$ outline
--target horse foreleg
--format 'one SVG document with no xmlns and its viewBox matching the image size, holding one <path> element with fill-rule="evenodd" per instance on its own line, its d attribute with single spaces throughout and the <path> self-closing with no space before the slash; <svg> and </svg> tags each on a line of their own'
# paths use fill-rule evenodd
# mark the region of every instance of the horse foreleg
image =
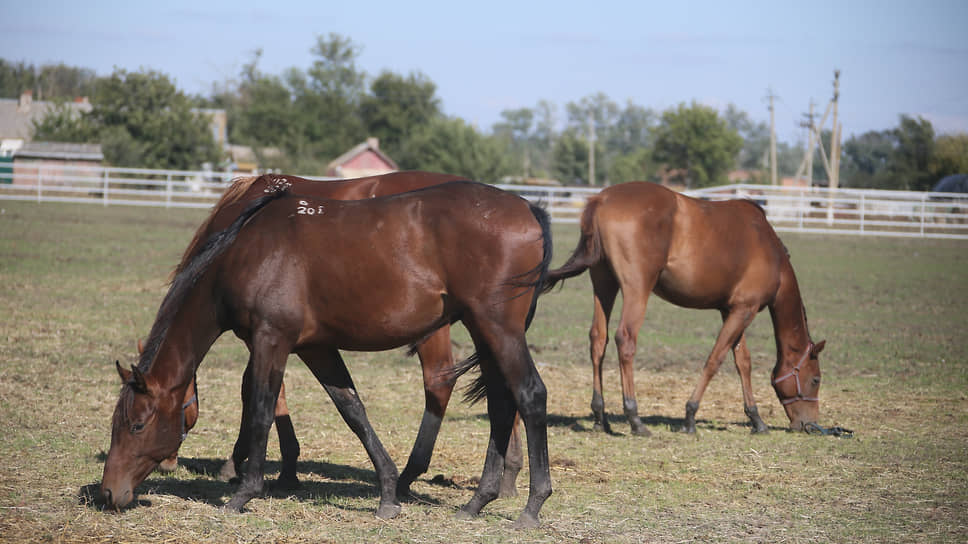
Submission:
<svg viewBox="0 0 968 544">
<path fill-rule="evenodd" d="M 734 362 L 741 379 L 744 407 L 744 412 L 750 420 L 752 427 L 752 433 L 765 433 L 769 430 L 767 426 L 759 416 L 758 411 L 752 391 L 751 378 L 751 355 L 746 343 L 745 332 L 740 335 L 738 342 L 733 349 Z"/>
<path fill-rule="evenodd" d="M 299 354 L 332 399 L 343 419 L 360 440 L 373 464 L 378 477 L 381 491 L 380 504 L 374 515 L 382 519 L 389 519 L 399 514 L 401 507 L 395 494 L 398 477 L 396 466 L 380 442 L 367 417 L 364 406 L 357 393 L 353 382 L 338 351 L 334 350 L 314 352 L 300 352 Z"/>
<path fill-rule="evenodd" d="M 420 360 L 423 376 L 425 396 L 425 411 L 408 461 L 397 483 L 397 495 L 402 497 L 410 494 L 410 486 L 417 477 L 428 470 L 443 417 L 452 394 L 454 384 L 448 381 L 445 372 L 454 366 L 450 342 L 449 326 L 444 326 L 424 341 L 416 350 Z"/>
<path fill-rule="evenodd" d="M 504 498 L 517 496 L 516 481 L 518 475 L 523 466 L 523 453 L 518 423 L 520 419 L 520 415 L 516 413 L 513 423 L 506 453 L 504 460 L 504 470 L 502 478 L 498 498 Z"/>
<path fill-rule="evenodd" d="M 695 419 L 703 394 L 712 378 L 719 369 L 726 355 L 727 351 L 735 346 L 746 328 L 755 316 L 755 312 L 745 308 L 737 308 L 723 313 L 723 324 L 713 348 L 705 363 L 701 373 L 700 379 L 686 404 L 685 420 L 682 430 L 687 433 L 696 433 Z"/>
<path fill-rule="evenodd" d="M 248 385 L 242 388 L 246 394 L 243 410 L 242 432 L 240 432 L 240 441 L 245 435 L 247 446 L 243 448 L 249 462 L 238 489 L 225 508 L 240 511 L 248 501 L 262 493 L 264 488 L 264 468 L 268 436 L 273 420 L 275 406 L 284 375 L 286 360 L 289 350 L 288 346 L 271 331 L 258 331 L 252 342 L 252 351 L 246 372 L 250 373 Z M 240 453 L 238 443 L 235 452 Z"/>
</svg>

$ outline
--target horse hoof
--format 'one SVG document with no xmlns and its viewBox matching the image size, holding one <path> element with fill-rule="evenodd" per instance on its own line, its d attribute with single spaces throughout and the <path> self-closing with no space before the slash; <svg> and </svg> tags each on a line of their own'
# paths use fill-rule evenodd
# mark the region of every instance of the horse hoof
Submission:
<svg viewBox="0 0 968 544">
<path fill-rule="evenodd" d="M 694 426 L 684 426 L 679 428 L 679 432 L 686 434 L 690 434 L 692 435 L 696 434 L 696 427 Z"/>
<path fill-rule="evenodd" d="M 472 513 L 467 511 L 462 508 L 458 510 L 455 516 L 456 520 L 471 520 L 477 517 L 477 514 Z"/>
<path fill-rule="evenodd" d="M 757 426 L 752 428 L 751 433 L 752 434 L 768 434 L 769 432 L 769 428 L 764 425 L 763 427 L 759 427 Z"/>
<path fill-rule="evenodd" d="M 631 429 L 631 434 L 638 436 L 648 437 L 653 434 L 644 426 L 633 426 Z"/>
<path fill-rule="evenodd" d="M 390 504 L 381 504 L 375 513 L 375 517 L 382 519 L 390 519 L 396 517 L 401 511 L 401 504 Z"/>
<path fill-rule="evenodd" d="M 218 475 L 218 479 L 223 482 L 237 483 L 238 478 L 233 461 L 229 460 L 223 464 Z M 232 480 L 236 480 L 235 482 Z"/>
<path fill-rule="evenodd" d="M 301 488 L 301 483 L 298 479 L 294 477 L 290 478 L 288 477 L 284 478 L 280 476 L 276 481 L 274 486 L 276 490 L 287 491 L 293 491 L 297 490 Z"/>
<path fill-rule="evenodd" d="M 529 515 L 531 514 L 522 513 L 520 517 L 513 523 L 513 528 L 517 530 L 538 528 L 540 524 L 538 519 L 534 516 Z"/>
<path fill-rule="evenodd" d="M 515 486 L 511 486 L 507 488 L 503 487 L 499 490 L 498 498 L 500 499 L 509 498 L 518 496 L 518 492 Z"/>
<path fill-rule="evenodd" d="M 244 509 L 245 502 L 236 500 L 233 497 L 223 508 L 225 511 L 235 513 L 242 513 Z"/>
</svg>

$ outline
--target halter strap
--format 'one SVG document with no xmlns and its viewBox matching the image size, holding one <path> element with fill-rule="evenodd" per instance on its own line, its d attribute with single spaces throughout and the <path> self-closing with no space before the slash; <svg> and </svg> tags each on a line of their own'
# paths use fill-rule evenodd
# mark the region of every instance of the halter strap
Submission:
<svg viewBox="0 0 968 544">
<path fill-rule="evenodd" d="M 187 437 L 187 419 L 185 413 L 186 409 L 193 404 L 198 405 L 197 392 L 197 381 L 193 377 L 194 390 L 193 394 L 188 401 L 185 402 L 182 407 L 181 430 L 181 441 L 183 442 Z"/>
<path fill-rule="evenodd" d="M 803 396 L 801 386 L 799 375 L 800 368 L 807 359 L 815 346 L 814 342 L 809 342 L 806 350 L 792 370 L 782 376 L 771 380 L 774 386 L 789 378 L 795 376 L 796 391 L 796 395 L 781 400 L 781 404 L 785 406 L 792 403 L 800 400 L 809 401 L 819 401 L 818 397 L 807 397 Z"/>
</svg>

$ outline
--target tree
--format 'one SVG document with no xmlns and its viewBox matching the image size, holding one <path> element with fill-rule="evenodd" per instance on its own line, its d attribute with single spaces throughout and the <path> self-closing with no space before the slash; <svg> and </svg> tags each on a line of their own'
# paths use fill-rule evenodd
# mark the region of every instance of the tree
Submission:
<svg viewBox="0 0 968 544">
<path fill-rule="evenodd" d="M 98 80 L 92 101 L 92 111 L 82 116 L 98 135 L 107 161 L 115 165 L 154 168 L 187 169 L 198 168 L 203 162 L 218 162 L 219 153 L 209 128 L 209 120 L 192 110 L 191 103 L 187 96 L 176 88 L 166 75 L 154 71 L 128 72 L 117 68 L 112 75 Z"/>
<path fill-rule="evenodd" d="M 578 132 L 574 129 L 569 129 L 562 133 L 555 142 L 553 149 L 553 167 L 552 172 L 556 178 L 565 184 L 574 185 L 589 184 L 589 149 L 585 134 Z M 603 180 L 606 172 L 603 161 L 596 161 L 595 178 Z M 596 141 L 596 155 L 601 155 L 601 145 Z"/>
<path fill-rule="evenodd" d="M 948 135 L 943 135 L 937 138 L 935 142 L 934 154 L 931 160 L 930 169 L 935 182 L 946 176 L 953 174 L 968 174 L 968 134 L 963 133 Z"/>
<path fill-rule="evenodd" d="M 328 37 L 318 36 L 317 42 L 311 51 L 317 58 L 305 73 L 292 69 L 285 78 L 294 97 L 294 106 L 298 116 L 303 137 L 299 152 L 306 159 L 312 159 L 322 166 L 365 138 L 366 133 L 363 121 L 359 114 L 361 101 L 365 91 L 365 73 L 357 69 L 355 62 L 361 50 L 352 40 L 332 32 Z"/>
<path fill-rule="evenodd" d="M 407 141 L 397 162 L 405 169 L 417 169 L 451 173 L 484 182 L 497 182 L 501 178 L 511 173 L 510 163 L 506 147 L 499 138 L 491 137 L 482 134 L 459 118 L 449 118 L 439 117 L 418 129 Z"/>
<path fill-rule="evenodd" d="M 361 98 L 360 113 L 368 135 L 379 138 L 381 148 L 391 156 L 398 155 L 408 135 L 412 132 L 427 124 L 440 115 L 440 101 L 436 94 L 436 85 L 423 73 L 412 73 L 405 77 L 385 70 L 370 85 L 370 94 Z"/>
<path fill-rule="evenodd" d="M 36 100 L 69 100 L 81 96 L 88 96 L 92 93 L 96 79 L 95 71 L 89 69 L 69 66 L 62 63 L 39 66 L 23 62 L 13 63 L 0 58 L 0 97 L 18 98 L 24 90 L 32 90 Z"/>
<path fill-rule="evenodd" d="M 844 142 L 843 149 L 842 176 L 842 185 L 851 187 L 868 188 L 887 188 L 890 184 L 889 167 L 895 144 L 895 138 L 892 131 L 869 131 L 858 136 L 853 136 Z"/>
<path fill-rule="evenodd" d="M 701 187 L 725 181 L 726 174 L 733 165 L 743 143 L 742 138 L 722 120 L 714 109 L 693 102 L 689 107 L 682 103 L 676 108 L 665 111 L 655 132 L 654 160 L 663 163 L 670 169 L 683 171 L 682 179 L 688 187 Z"/>
<path fill-rule="evenodd" d="M 932 124 L 920 116 L 916 119 L 903 114 L 900 118 L 900 123 L 893 133 L 896 140 L 896 146 L 892 154 L 889 169 L 894 178 L 894 184 L 899 188 L 915 190 L 930 190 L 936 180 L 930 170 L 930 166 L 934 149 L 934 132 Z"/>
</svg>

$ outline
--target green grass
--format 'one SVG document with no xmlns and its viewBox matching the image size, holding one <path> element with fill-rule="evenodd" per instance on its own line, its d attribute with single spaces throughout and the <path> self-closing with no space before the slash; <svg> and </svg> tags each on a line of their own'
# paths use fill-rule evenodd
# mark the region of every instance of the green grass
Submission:
<svg viewBox="0 0 968 544">
<path fill-rule="evenodd" d="M 218 508 L 234 490 L 211 475 L 233 445 L 240 415 L 239 385 L 247 354 L 231 334 L 219 340 L 198 371 L 201 419 L 182 447 L 181 467 L 169 477 L 154 473 L 139 489 L 142 505 L 117 515 L 99 512 L 80 499 L 82 488 L 99 481 L 110 439 L 110 420 L 119 387 L 113 361 L 134 362 L 137 338 L 145 337 L 166 289 L 165 280 L 206 212 L 196 211 L 0 202 L 0 511 L 0 541 L 309 542 L 677 542 L 697 540 L 737 542 L 963 542 L 968 540 L 968 347 L 964 331 L 968 292 L 968 242 L 783 235 L 799 278 L 814 339 L 829 341 L 822 357 L 821 423 L 854 429 L 855 438 L 815 437 L 781 431 L 787 420 L 768 383 L 775 350 L 768 316 L 759 316 L 749 331 L 754 388 L 762 415 L 774 432 L 752 437 L 745 425 L 738 378 L 728 363 L 710 385 L 699 412 L 699 432 L 693 437 L 672 432 L 719 328 L 718 313 L 679 309 L 653 297 L 639 340 L 636 380 L 640 411 L 654 434 L 650 438 L 631 437 L 623 417 L 614 345 L 609 346 L 604 395 L 616 436 L 592 432 L 587 334 L 591 312 L 590 281 L 580 276 L 543 299 L 528 339 L 549 391 L 549 446 L 555 492 L 544 506 L 541 529 L 516 533 L 509 526 L 526 501 L 527 468 L 519 478 L 520 497 L 492 502 L 479 520 L 455 521 L 455 510 L 470 498 L 481 469 L 488 430 L 483 406 L 451 402 L 429 473 L 413 484 L 418 497 L 396 519 L 381 522 L 372 515 L 378 501 L 373 471 L 364 451 L 305 367 L 293 358 L 287 372 L 289 403 L 301 445 L 300 491 L 252 500 L 245 515 L 226 513 Z M 424 407 L 418 362 L 395 352 L 345 356 L 374 426 L 400 468 L 405 463 Z M 564 261 L 578 238 L 574 226 L 555 226 L 556 265 Z M 278 447 L 273 434 L 269 447 L 269 479 L 278 471 Z M 455 334 L 459 354 L 467 355 L 472 346 L 460 326 Z"/>
</svg>

